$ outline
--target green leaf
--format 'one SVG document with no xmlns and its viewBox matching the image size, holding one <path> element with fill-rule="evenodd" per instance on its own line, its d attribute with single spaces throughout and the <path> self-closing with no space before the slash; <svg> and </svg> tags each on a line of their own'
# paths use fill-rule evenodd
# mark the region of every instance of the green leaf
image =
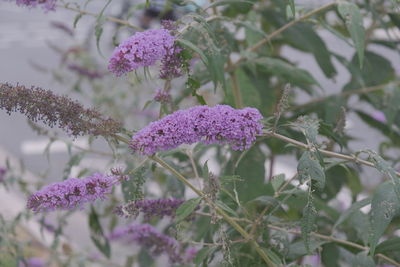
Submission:
<svg viewBox="0 0 400 267">
<path fill-rule="evenodd" d="M 104 232 L 102 227 L 100 223 L 98 215 L 93 207 L 94 206 L 91 206 L 91 210 L 89 216 L 89 220 L 90 236 L 93 242 L 100 252 L 108 258 L 110 258 L 111 254 L 111 250 L 108 239 L 104 236 Z"/>
<path fill-rule="evenodd" d="M 265 172 L 265 156 L 257 146 L 255 146 L 248 150 L 242 158 L 237 166 L 235 174 L 239 175 L 244 181 L 236 182 L 238 195 L 241 202 L 246 202 L 253 199 L 266 194 L 266 186 L 264 182 Z"/>
<path fill-rule="evenodd" d="M 254 86 L 253 81 L 242 68 L 238 68 L 235 72 L 238 84 L 242 98 L 244 106 L 259 108 L 261 105 L 261 99 L 260 94 L 257 88 Z M 234 106 L 234 99 L 233 97 L 232 90 L 228 90 L 227 95 L 228 93 L 228 101 L 231 106 Z M 233 85 L 229 85 L 230 88 Z"/>
<path fill-rule="evenodd" d="M 360 110 L 356 110 L 357 115 L 367 124 L 372 127 L 376 129 L 386 136 L 391 140 L 392 144 L 396 146 L 400 146 L 400 134 L 396 131 L 398 130 L 393 129 L 386 124 L 378 121 L 366 113 Z"/>
<path fill-rule="evenodd" d="M 285 181 L 285 174 L 279 174 L 274 176 L 273 176 L 271 181 L 272 187 L 273 187 L 275 192 L 277 192 L 281 186 L 282 186 Z"/>
<path fill-rule="evenodd" d="M 310 179 L 311 179 L 317 182 L 316 183 L 317 188 L 322 189 L 325 187 L 325 174 L 323 169 L 315 155 L 315 153 L 309 151 L 305 151 L 299 160 L 297 168 L 298 174 L 300 181 L 304 181 Z"/>
<path fill-rule="evenodd" d="M 191 41 L 183 39 L 177 39 L 176 41 L 181 45 L 188 48 L 192 50 L 198 54 L 205 65 L 208 66 L 209 64 L 208 59 L 201 49 L 193 43 Z"/>
<path fill-rule="evenodd" d="M 386 182 L 380 185 L 379 185 L 374 194 L 371 204 L 371 210 L 369 216 L 371 227 L 369 238 L 370 251 L 371 255 L 374 255 L 375 249 L 378 242 L 380 238 L 394 217 L 400 214 L 400 202 L 396 195 L 393 184 L 388 182 Z"/>
<path fill-rule="evenodd" d="M 224 210 L 225 211 L 236 217 L 237 217 L 237 213 L 227 205 L 223 202 L 219 200 L 216 201 L 217 206 Z"/>
<path fill-rule="evenodd" d="M 366 50 L 364 54 L 363 67 L 360 71 L 358 56 L 355 54 L 349 64 L 345 59 L 340 57 L 336 55 L 336 58 L 340 61 L 347 67 L 351 74 L 351 81 L 343 87 L 343 91 L 350 91 L 356 89 L 378 85 L 383 84 L 391 80 L 395 77 L 395 71 L 390 61 L 386 58 L 380 55 L 370 51 Z"/>
<path fill-rule="evenodd" d="M 386 124 L 390 127 L 393 123 L 400 110 L 400 105 L 399 107 L 400 99 L 400 87 L 398 86 L 391 86 L 389 85 L 385 87 L 383 100 L 384 102 L 384 107 L 383 111 L 387 120 Z"/>
<path fill-rule="evenodd" d="M 339 218 L 334 225 L 332 230 L 333 232 L 335 228 L 341 224 L 350 216 L 355 212 L 360 210 L 363 207 L 371 203 L 371 198 L 366 198 L 362 200 L 354 203 L 353 203 L 350 208 L 345 211 L 345 212 L 341 214 Z"/>
<path fill-rule="evenodd" d="M 134 172 L 129 175 L 129 179 L 127 180 L 123 180 L 121 183 L 122 191 L 124 198 L 125 202 L 138 200 L 143 198 L 143 188 L 142 188 L 145 181 L 145 173 L 147 169 L 143 166 L 138 169 Z"/>
<path fill-rule="evenodd" d="M 294 0 L 288 0 L 289 4 L 290 7 L 293 15 L 295 14 L 295 5 Z"/>
<path fill-rule="evenodd" d="M 330 78 L 336 75 L 336 70 L 331 59 L 331 54 L 327 48 L 324 42 L 315 31 L 313 28 L 313 25 L 305 22 L 300 22 L 287 29 L 286 31 L 282 32 L 284 39 L 292 46 L 303 51 L 312 53 L 319 66 L 326 76 Z M 281 27 L 290 22 L 291 21 L 286 20 L 284 16 L 272 9 L 265 9 L 262 13 L 266 23 L 271 24 L 277 27 Z"/>
<path fill-rule="evenodd" d="M 391 165 L 375 152 L 370 150 L 367 150 L 368 155 L 369 153 L 369 158 L 374 164 L 377 169 L 382 173 L 390 178 L 392 182 L 394 191 L 396 193 L 398 202 L 400 203 L 400 180 L 395 170 L 390 166 Z"/>
<path fill-rule="evenodd" d="M 83 15 L 79 13 L 79 14 L 76 15 L 73 22 L 73 28 L 75 29 L 79 20 L 81 19 Z"/>
<path fill-rule="evenodd" d="M 364 245 L 368 245 L 369 233 L 370 229 L 369 216 L 360 211 L 356 211 L 350 215 L 347 221 L 348 221 L 347 225 L 352 227 L 356 232 L 358 238 L 363 241 Z"/>
<path fill-rule="evenodd" d="M 310 244 L 310 233 L 314 230 L 316 218 L 317 218 L 317 212 L 312 202 L 313 201 L 309 201 L 303 210 L 303 216 L 301 220 L 301 230 L 306 250 L 309 255 L 311 253 Z"/>
<path fill-rule="evenodd" d="M 299 241 L 292 243 L 289 247 L 289 251 L 287 255 L 287 258 L 290 260 L 296 260 L 302 256 L 303 256 L 309 253 L 308 252 L 303 241 Z M 325 243 L 326 243 L 326 241 L 322 241 L 310 240 L 309 245 L 310 251 L 314 251 L 319 247 Z"/>
<path fill-rule="evenodd" d="M 254 5 L 254 2 L 243 0 L 219 0 L 221 1 L 216 1 L 211 3 L 211 4 L 204 8 L 204 10 L 208 10 L 207 9 L 219 6 L 227 5 L 238 4 L 243 4 Z"/>
<path fill-rule="evenodd" d="M 396 13 L 388 13 L 389 16 L 392 22 L 395 26 L 400 29 L 400 14 Z"/>
<path fill-rule="evenodd" d="M 202 262 L 203 263 L 207 260 L 208 256 L 216 250 L 216 248 L 214 247 L 213 247 L 208 246 L 204 247 L 196 253 L 196 258 L 195 256 L 194 262 L 196 265 L 197 266 L 202 266 Z"/>
<path fill-rule="evenodd" d="M 365 30 L 363 26 L 363 21 L 361 13 L 357 5 L 353 4 L 354 3 L 340 1 L 338 5 L 338 9 L 339 13 L 344 20 L 347 28 L 349 32 L 354 43 L 355 48 L 356 48 L 360 64 L 360 68 L 362 68 L 363 64 L 364 51 L 365 43 L 364 45 L 365 39 Z"/>
<path fill-rule="evenodd" d="M 301 130 L 305 136 L 308 141 L 314 145 L 318 144 L 317 143 L 317 139 L 319 127 L 319 123 L 318 119 L 315 119 L 308 116 L 300 116 L 293 124 L 293 125 Z"/>
<path fill-rule="evenodd" d="M 95 32 L 96 42 L 96 46 L 98 51 L 101 56 L 102 54 L 99 45 L 100 39 L 102 35 L 103 31 L 103 25 L 106 20 L 104 16 L 103 17 L 104 12 L 112 0 L 108 0 L 108 1 L 102 9 L 96 19 Z"/>
<path fill-rule="evenodd" d="M 199 196 L 198 198 L 194 198 L 184 202 L 183 204 L 179 206 L 179 207 L 176 211 L 176 220 L 175 218 L 176 223 L 178 223 L 182 221 L 188 217 L 198 206 L 201 200 L 201 199 Z"/>
<path fill-rule="evenodd" d="M 321 259 L 322 262 L 325 267 L 340 267 L 339 262 L 340 257 L 340 253 L 339 249 L 337 245 L 333 243 L 329 243 L 322 246 Z"/>
<path fill-rule="evenodd" d="M 360 252 L 353 258 L 351 267 L 374 267 L 376 266 L 374 260 L 369 256 L 368 256 L 366 252 Z"/>
<path fill-rule="evenodd" d="M 400 250 L 400 237 L 393 237 L 389 239 L 384 241 L 377 246 L 375 251 L 378 255 L 380 253 L 395 252 L 399 252 Z"/>
<path fill-rule="evenodd" d="M 275 75 L 282 79 L 284 82 L 299 86 L 300 87 L 308 92 L 311 92 L 310 87 L 312 85 L 316 85 L 320 86 L 318 82 L 314 78 L 308 71 L 298 68 L 280 59 L 276 58 L 264 57 L 257 59 L 253 62 L 260 66 L 260 71 L 261 71 Z"/>
<path fill-rule="evenodd" d="M 72 167 L 79 165 L 79 164 L 85 155 L 86 154 L 82 152 L 74 155 L 70 158 L 65 168 L 64 167 L 63 176 L 63 180 L 66 180 L 70 174 L 71 172 Z"/>
</svg>

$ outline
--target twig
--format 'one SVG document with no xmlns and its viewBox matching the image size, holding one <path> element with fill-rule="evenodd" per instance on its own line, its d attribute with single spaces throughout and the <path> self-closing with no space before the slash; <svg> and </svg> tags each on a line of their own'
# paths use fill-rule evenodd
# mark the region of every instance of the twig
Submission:
<svg viewBox="0 0 400 267">
<path fill-rule="evenodd" d="M 266 253 L 252 237 L 234 220 L 226 213 L 222 209 L 218 207 L 208 199 L 206 195 L 200 190 L 193 186 L 186 178 L 167 163 L 160 158 L 154 155 L 148 157 L 153 160 L 169 171 L 173 174 L 181 181 L 195 192 L 199 196 L 206 201 L 209 206 L 215 209 L 216 212 L 223 217 L 224 220 L 228 223 L 244 237 L 254 248 L 257 252 L 263 259 L 268 266 L 275 266 L 275 264 L 271 261 Z"/>
<path fill-rule="evenodd" d="M 195 174 L 195 178 L 197 182 L 200 189 L 202 189 L 201 181 L 200 178 L 197 167 L 194 161 L 192 151 L 187 151 L 187 153 L 186 153 L 188 156 L 190 160 L 194 174 Z"/>
<path fill-rule="evenodd" d="M 280 187 L 278 191 L 274 194 L 274 198 L 278 198 L 282 193 L 285 188 L 295 179 L 297 178 L 298 174 L 297 172 L 293 177 L 286 181 L 285 184 Z"/>
<path fill-rule="evenodd" d="M 342 92 L 337 94 L 333 94 L 331 95 L 318 98 L 312 100 L 303 104 L 297 105 L 290 108 L 287 110 L 290 111 L 296 110 L 325 101 L 332 97 L 347 97 L 353 95 L 362 94 L 366 94 L 371 92 L 378 91 L 383 89 L 387 86 L 391 84 L 389 83 L 385 83 L 387 84 L 382 84 L 370 87 L 361 88 L 353 90 Z M 400 81 L 395 81 L 391 83 L 395 85 L 400 84 Z"/>
<path fill-rule="evenodd" d="M 138 31 L 143 31 L 143 29 L 137 26 L 130 24 L 128 21 L 119 19 L 111 16 L 105 16 L 105 19 L 108 21 L 117 23 L 134 29 Z M 66 5 L 56 5 L 59 7 L 72 11 L 76 12 L 82 15 L 87 15 L 95 17 L 98 17 L 99 14 L 94 13 L 76 8 L 68 6 L 68 4 L 64 4 Z"/>
<path fill-rule="evenodd" d="M 354 155 L 341 154 L 341 153 L 334 152 L 322 149 L 318 149 L 318 151 L 326 156 L 336 158 L 342 159 L 371 167 L 375 167 L 375 164 L 369 161 L 360 158 Z M 265 130 L 264 129 L 263 136 L 269 137 L 268 136 L 274 137 L 301 148 L 305 149 L 309 149 L 309 146 L 306 144 L 288 137 L 287 137 L 271 131 Z M 400 176 L 400 172 L 396 172 L 397 176 Z"/>
<path fill-rule="evenodd" d="M 325 240 L 352 247 L 360 250 L 369 251 L 370 248 L 365 246 L 359 245 L 359 244 L 348 241 L 335 238 L 331 236 L 324 235 L 313 232 L 309 235 L 311 235 L 320 239 Z M 297 230 L 282 228 L 271 224 L 266 225 L 271 229 L 278 230 L 276 231 L 281 231 L 298 235 L 299 235 L 303 234 L 299 231 Z M 396 266 L 400 266 L 400 263 L 397 262 L 382 254 L 375 254 L 375 256 L 384 260 Z"/>
<path fill-rule="evenodd" d="M 261 48 L 261 47 L 286 30 L 294 25 L 311 17 L 316 14 L 329 8 L 337 4 L 335 3 L 337 2 L 331 2 L 320 7 L 296 19 L 276 30 L 263 39 L 258 42 L 254 45 L 245 50 L 247 51 L 246 52 L 252 52 L 256 51 Z M 235 70 L 238 65 L 243 61 L 244 61 L 248 58 L 242 55 L 237 61 L 226 69 L 229 72 Z"/>
</svg>

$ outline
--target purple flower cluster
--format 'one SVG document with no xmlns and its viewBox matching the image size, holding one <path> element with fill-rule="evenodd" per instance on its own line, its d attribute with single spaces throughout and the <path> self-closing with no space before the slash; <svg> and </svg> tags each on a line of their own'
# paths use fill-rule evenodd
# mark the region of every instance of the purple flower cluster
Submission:
<svg viewBox="0 0 400 267">
<path fill-rule="evenodd" d="M 30 196 L 27 202 L 27 207 L 35 212 L 52 211 L 58 209 L 67 210 L 82 206 L 84 203 L 93 202 L 98 198 L 105 199 L 107 194 L 111 193 L 112 187 L 115 184 L 120 181 L 121 177 L 113 176 L 106 176 L 96 173 L 83 179 L 71 178 L 61 182 L 51 184 L 44 187 L 44 188 Z"/>
<path fill-rule="evenodd" d="M 154 101 L 162 103 L 167 103 L 171 101 L 171 95 L 167 92 L 160 88 L 156 90 L 156 94 L 154 96 Z"/>
<path fill-rule="evenodd" d="M 185 110 L 180 110 L 166 116 L 160 120 L 151 123 L 133 136 L 130 146 L 133 150 L 145 155 L 150 155 L 160 151 L 169 150 L 177 147 L 182 144 L 190 144 L 201 141 L 206 144 L 222 144 L 229 143 L 234 150 L 241 150 L 248 149 L 256 139 L 256 135 L 261 134 L 262 124 L 258 121 L 263 118 L 259 111 L 254 108 L 235 109 L 227 105 L 218 105 L 214 107 L 202 106 L 193 107 Z"/>
<path fill-rule="evenodd" d="M 127 204 L 116 207 L 115 211 L 118 215 L 127 217 L 132 216 L 136 217 L 139 213 L 143 213 L 145 220 L 149 220 L 154 217 L 165 217 L 163 216 L 174 217 L 176 210 L 184 201 L 183 200 L 173 199 L 167 199 L 149 200 L 145 199 L 131 202 Z"/>
<path fill-rule="evenodd" d="M 163 254 L 167 254 L 171 263 L 186 264 L 190 263 L 194 258 L 196 256 L 197 250 L 193 248 L 184 249 L 182 244 L 176 240 L 170 237 L 159 232 L 155 228 L 148 224 L 131 224 L 126 227 L 122 228 L 118 228 L 113 231 L 109 237 L 110 240 L 122 240 L 128 243 L 137 243 L 142 246 L 148 249 L 152 256 L 157 256 Z"/>
<path fill-rule="evenodd" d="M 115 49 L 110 59 L 108 69 L 118 76 L 132 71 L 140 67 L 152 66 L 157 61 L 163 58 L 167 55 L 174 53 L 174 44 L 175 38 L 167 29 L 153 29 L 142 32 L 138 32 L 123 42 L 117 47 Z"/>
<path fill-rule="evenodd" d="M 4 179 L 7 171 L 7 169 L 0 167 L 0 181 L 1 183 Z"/>
<path fill-rule="evenodd" d="M 16 0 L 16 4 L 19 6 L 26 6 L 32 8 L 36 7 L 37 5 L 41 5 L 44 10 L 47 11 L 54 11 L 55 9 L 56 1 L 58 0 Z"/>
</svg>

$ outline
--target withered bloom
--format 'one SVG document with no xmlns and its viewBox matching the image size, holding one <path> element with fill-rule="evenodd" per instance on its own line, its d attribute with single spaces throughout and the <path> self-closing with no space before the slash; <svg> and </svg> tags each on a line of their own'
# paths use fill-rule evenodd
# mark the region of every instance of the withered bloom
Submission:
<svg viewBox="0 0 400 267">
<path fill-rule="evenodd" d="M 4 109 L 9 115 L 12 112 L 19 112 L 27 116 L 29 120 L 36 122 L 41 121 L 51 127 L 57 126 L 73 136 L 85 135 L 86 134 L 97 136 L 109 136 L 118 132 L 121 128 L 121 124 L 110 118 L 105 118 L 97 111 L 93 109 L 86 109 L 78 102 L 73 100 L 66 96 L 59 96 L 50 91 L 37 87 L 28 88 L 22 85 L 13 86 L 6 83 L 0 83 L 0 109 Z"/>
</svg>

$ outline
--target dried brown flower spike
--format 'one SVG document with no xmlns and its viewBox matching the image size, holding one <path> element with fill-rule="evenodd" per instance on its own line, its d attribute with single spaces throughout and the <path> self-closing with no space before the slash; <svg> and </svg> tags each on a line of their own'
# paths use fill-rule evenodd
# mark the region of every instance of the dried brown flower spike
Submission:
<svg viewBox="0 0 400 267">
<path fill-rule="evenodd" d="M 121 127 L 121 123 L 109 118 L 104 118 L 101 113 L 93 109 L 86 109 L 78 102 L 73 100 L 66 96 L 58 96 L 49 90 L 45 90 L 39 87 L 33 87 L 29 88 L 18 84 L 15 86 L 5 83 L 0 83 L 0 109 L 5 109 L 9 115 L 12 112 L 19 112 L 27 116 L 31 120 L 35 122 L 40 121 L 51 127 L 57 126 L 65 131 L 69 134 L 75 136 L 83 135 L 87 134 L 97 136 L 110 136 L 120 131 Z"/>
</svg>

